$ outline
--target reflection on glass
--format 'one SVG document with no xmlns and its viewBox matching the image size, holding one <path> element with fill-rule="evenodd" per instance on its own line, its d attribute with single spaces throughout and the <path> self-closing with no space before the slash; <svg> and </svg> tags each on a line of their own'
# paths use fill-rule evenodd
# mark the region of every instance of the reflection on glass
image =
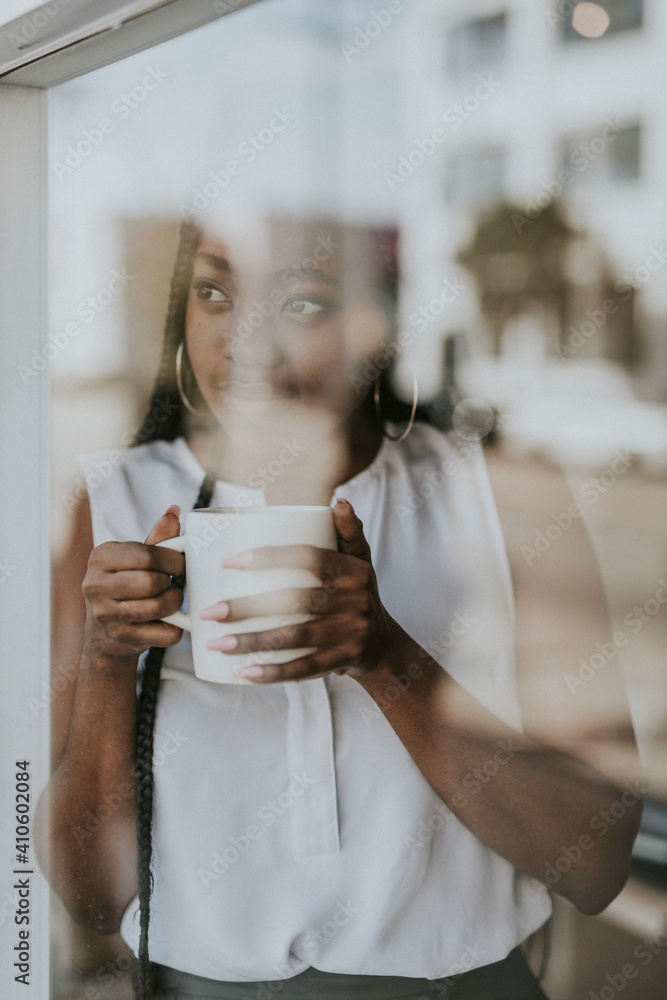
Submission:
<svg viewBox="0 0 667 1000">
<path fill-rule="evenodd" d="M 469 202 L 476 203 L 493 202 L 499 198 L 503 192 L 506 160 L 505 150 L 491 147 L 469 149 L 452 154 L 446 164 L 445 185 L 446 194 L 449 201 L 461 203 Z"/>
<path fill-rule="evenodd" d="M 170 989 L 181 988 L 168 970 L 230 983 L 251 997 L 276 984 L 285 997 L 303 975 L 318 996 L 336 996 L 330 975 L 352 975 L 361 995 L 425 994 L 429 980 L 456 997 L 452 978 L 514 955 L 502 974 L 523 976 L 527 996 L 540 996 L 514 947 L 526 942 L 533 969 L 544 966 L 546 926 L 553 926 L 553 949 L 542 985 L 553 1000 L 599 990 L 617 947 L 602 919 L 588 917 L 621 891 L 644 785 L 652 798 L 651 825 L 639 836 L 638 867 L 616 903 L 627 916 L 647 874 L 658 889 L 667 789 L 664 778 L 664 507 L 667 431 L 661 321 L 667 311 L 659 214 L 646 188 L 661 166 L 648 114 L 619 119 L 614 96 L 589 108 L 583 76 L 569 86 L 555 57 L 575 6 L 550 21 L 551 5 L 508 4 L 490 16 L 487 4 L 279 3 L 262 4 L 59 88 L 54 96 L 53 187 L 54 327 L 63 346 L 53 360 L 55 629 L 54 698 L 54 995 L 131 996 L 131 972 L 145 994 L 148 954 Z M 329 504 L 349 498 L 363 523 L 363 542 L 338 505 L 339 554 L 361 575 L 339 598 L 322 586 L 323 606 L 289 645 L 328 649 L 309 679 L 249 678 L 242 684 L 211 684 L 194 677 L 190 636 L 157 621 L 180 608 L 183 557 L 151 544 L 178 535 L 191 508 Z M 301 594 L 247 595 L 237 617 L 284 612 Z M 153 601 L 139 642 L 127 602 Z M 121 560 L 151 550 L 151 577 Z M 596 175 L 573 162 L 582 145 L 594 152 Z M 590 927 L 600 927 L 597 951 L 576 948 Z M 659 971 L 657 959 L 641 982 L 647 1000 Z M 92 548 L 98 576 L 81 590 Z M 640 225 L 623 224 L 644 196 Z M 620 34 L 618 5 L 602 4 Z M 418 384 L 416 420 L 411 421 L 413 373 Z"/>
<path fill-rule="evenodd" d="M 615 125 L 604 123 L 586 133 L 565 136 L 561 141 L 561 155 L 562 169 L 575 176 L 579 183 L 589 182 L 596 184 L 639 180 L 641 165 L 640 155 L 641 143 L 641 124 L 624 121 Z"/>
<path fill-rule="evenodd" d="M 507 13 L 503 13 L 491 16 L 467 21 L 457 24 L 450 29 L 447 40 L 447 71 L 454 77 L 458 77 L 498 69 L 502 63 L 505 56 L 507 27 Z"/>
<path fill-rule="evenodd" d="M 554 5 L 554 15 L 562 14 L 563 37 L 566 42 L 585 40 L 611 34 L 639 29 L 643 26 L 643 0 L 601 0 L 595 3 L 561 3 Z"/>
</svg>

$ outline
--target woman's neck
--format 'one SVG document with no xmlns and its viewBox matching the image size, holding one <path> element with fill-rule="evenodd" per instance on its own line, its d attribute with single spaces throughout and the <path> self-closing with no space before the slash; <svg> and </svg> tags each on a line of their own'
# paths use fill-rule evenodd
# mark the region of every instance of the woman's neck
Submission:
<svg viewBox="0 0 667 1000">
<path fill-rule="evenodd" d="M 382 444 L 382 429 L 378 422 L 369 420 L 365 415 L 356 413 L 345 422 L 327 426 L 318 425 L 318 421 L 303 422 L 298 429 L 286 427 L 272 428 L 272 433 L 251 433 L 232 437 L 220 428 L 212 431 L 192 432 L 186 435 L 189 446 L 202 466 L 218 479 L 264 491 L 268 504 L 305 504 L 328 505 L 335 488 L 356 476 L 373 462 Z"/>
</svg>

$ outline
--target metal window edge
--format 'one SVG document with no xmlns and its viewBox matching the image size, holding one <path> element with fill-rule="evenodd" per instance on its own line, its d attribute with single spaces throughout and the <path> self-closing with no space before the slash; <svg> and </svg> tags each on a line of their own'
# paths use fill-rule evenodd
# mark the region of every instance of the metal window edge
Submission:
<svg viewBox="0 0 667 1000">
<path fill-rule="evenodd" d="M 33 16 L 45 9 L 41 7 L 0 27 L 0 83 L 43 88 L 64 82 L 190 31 L 256 3 L 261 0 L 134 0 L 122 3 L 113 0 L 105 5 L 105 11 L 99 6 L 76 24 L 64 24 L 60 32 L 53 21 L 46 23 L 25 48 L 18 49 L 10 40 L 25 29 L 26 22 L 34 26 Z"/>
</svg>

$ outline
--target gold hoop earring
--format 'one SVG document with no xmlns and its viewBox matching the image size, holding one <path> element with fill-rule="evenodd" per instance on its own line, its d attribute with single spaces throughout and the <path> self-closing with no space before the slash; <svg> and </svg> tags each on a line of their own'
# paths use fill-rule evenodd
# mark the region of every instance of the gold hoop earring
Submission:
<svg viewBox="0 0 667 1000">
<path fill-rule="evenodd" d="M 182 403 L 191 414 L 196 415 L 200 413 L 190 402 L 184 390 L 182 379 L 182 360 L 185 341 L 182 340 L 177 349 L 175 365 L 177 387 Z"/>
<path fill-rule="evenodd" d="M 398 435 L 394 436 L 389 434 L 383 429 L 383 435 L 394 442 L 399 442 L 404 440 L 410 432 L 414 424 L 414 420 L 418 401 L 418 383 L 416 371 L 413 367 L 413 399 L 411 412 L 408 423 L 403 431 Z M 379 374 L 374 383 L 374 405 L 377 416 L 381 419 L 380 406 L 380 377 Z"/>
</svg>

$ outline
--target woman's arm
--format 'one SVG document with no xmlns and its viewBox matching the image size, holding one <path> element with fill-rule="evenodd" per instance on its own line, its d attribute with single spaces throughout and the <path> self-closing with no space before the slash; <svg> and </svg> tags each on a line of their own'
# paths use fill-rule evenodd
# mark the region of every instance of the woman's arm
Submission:
<svg viewBox="0 0 667 1000">
<path fill-rule="evenodd" d="M 641 814 L 641 793 L 636 785 L 631 792 L 609 779 L 598 770 L 554 746 L 522 734 L 503 723 L 462 688 L 413 640 L 396 624 L 391 654 L 375 672 L 355 677 L 381 709 L 434 791 L 478 838 L 518 868 L 550 886 L 585 913 L 594 914 L 605 908 L 621 890 L 629 874 L 630 852 Z M 402 690 L 396 698 L 397 677 Z"/>
<path fill-rule="evenodd" d="M 624 684 L 616 655 L 585 685 L 575 684 L 581 661 L 588 662 L 600 643 L 610 644 L 611 630 L 594 553 L 581 519 L 575 519 L 549 551 L 535 559 L 522 547 L 552 515 L 567 510 L 573 498 L 562 475 L 553 467 L 518 493 L 527 499 L 523 513 L 515 508 L 516 483 L 503 476 L 503 466 L 489 462 L 489 470 L 511 560 L 516 605 L 519 688 L 525 736 L 505 725 L 458 684 L 394 622 L 394 640 L 380 670 L 354 678 L 376 701 L 432 787 L 464 824 L 492 849 L 575 904 L 583 913 L 600 913 L 620 891 L 628 877 L 632 844 L 640 822 L 642 781 Z M 394 701 L 385 696 L 401 674 L 403 691 Z"/>
<path fill-rule="evenodd" d="M 52 702 L 53 774 L 38 806 L 37 821 L 40 863 L 72 916 L 106 934 L 118 931 L 122 914 L 136 892 L 136 799 L 134 769 L 136 670 L 140 652 L 150 644 L 169 645 L 180 638 L 181 631 L 162 623 L 136 624 L 175 611 L 182 599 L 182 592 L 169 588 L 170 572 L 180 572 L 182 556 L 132 543 L 109 543 L 94 550 L 88 498 L 75 511 L 70 540 L 55 573 L 53 678 L 64 677 L 67 682 Z M 157 523 L 147 541 L 153 543 L 178 533 L 178 517 L 169 513 Z M 141 549 L 146 549 L 145 570 L 127 572 L 133 565 L 142 566 Z M 136 611 L 141 603 L 147 606 L 149 618 Z"/>
</svg>

